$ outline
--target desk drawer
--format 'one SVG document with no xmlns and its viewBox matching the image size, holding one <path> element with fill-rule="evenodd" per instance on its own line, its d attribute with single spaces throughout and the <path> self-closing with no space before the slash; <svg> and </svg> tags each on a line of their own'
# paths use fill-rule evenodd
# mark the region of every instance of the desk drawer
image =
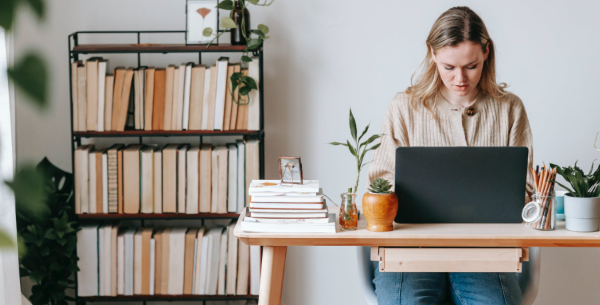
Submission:
<svg viewBox="0 0 600 305">
<path fill-rule="evenodd" d="M 382 272 L 521 272 L 521 261 L 528 261 L 528 249 L 518 248 L 401 248 L 371 247 L 371 260 L 375 261 L 379 261 L 379 270 Z"/>
</svg>

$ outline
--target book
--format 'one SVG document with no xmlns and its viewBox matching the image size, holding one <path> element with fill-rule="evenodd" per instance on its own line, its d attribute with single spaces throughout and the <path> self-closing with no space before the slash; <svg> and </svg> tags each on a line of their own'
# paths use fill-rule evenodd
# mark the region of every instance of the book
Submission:
<svg viewBox="0 0 600 305">
<path fill-rule="evenodd" d="M 153 287 L 154 285 L 153 292 L 156 296 L 157 295 L 163 294 L 161 290 L 162 284 L 162 275 L 163 247 L 164 249 L 163 242 L 163 237 L 164 229 L 159 229 L 154 232 L 155 250 L 154 278 Z"/>
<path fill-rule="evenodd" d="M 203 144 L 200 149 L 199 180 L 199 213 L 208 213 L 211 211 L 212 189 L 212 148 L 211 144 Z"/>
<path fill-rule="evenodd" d="M 258 140 L 247 140 L 245 144 L 245 151 L 246 155 L 245 166 L 245 175 L 246 189 L 251 189 L 250 185 L 253 180 L 259 179 L 259 167 L 260 163 L 259 156 L 259 144 Z M 248 195 L 246 199 L 246 205 L 250 199 Z M 274 181 L 279 181 L 278 179 Z"/>
<path fill-rule="evenodd" d="M 155 272 L 156 260 L 156 241 L 153 236 L 150 241 L 150 258 L 149 289 L 149 295 L 154 295 Z"/>
<path fill-rule="evenodd" d="M 106 148 L 101 150 L 97 150 L 94 152 L 95 162 L 96 169 L 95 170 L 96 178 L 95 176 L 96 184 L 96 204 L 95 213 L 104 213 L 104 175 L 103 160 L 103 156 L 106 152 Z"/>
<path fill-rule="evenodd" d="M 218 74 L 218 67 L 219 66 L 215 65 L 211 67 L 211 74 L 209 92 L 208 103 L 207 116 L 208 114 L 207 121 L 207 130 L 214 130 L 215 124 L 215 118 L 216 96 L 217 92 Z"/>
<path fill-rule="evenodd" d="M 219 226 L 209 230 L 208 234 L 209 238 L 208 243 L 208 252 L 207 263 L 208 263 L 206 275 L 206 286 L 204 294 L 209 295 L 216 295 L 217 293 L 218 275 L 219 269 L 220 249 L 221 237 L 224 227 Z"/>
<path fill-rule="evenodd" d="M 137 130 L 144 130 L 144 121 L 145 113 L 144 115 L 145 89 L 145 67 L 140 67 L 134 70 L 134 105 L 133 109 L 134 113 L 134 128 Z"/>
<path fill-rule="evenodd" d="M 165 109 L 166 95 L 166 69 L 155 69 L 154 76 L 153 108 L 152 113 L 152 130 L 164 130 Z"/>
<path fill-rule="evenodd" d="M 108 60 L 104 59 L 100 59 L 98 62 L 98 68 L 97 81 L 98 79 L 97 88 L 97 125 L 96 130 L 100 132 L 105 131 L 104 124 L 105 119 L 104 119 L 106 103 L 105 95 L 106 93 L 106 74 L 108 67 Z"/>
<path fill-rule="evenodd" d="M 227 251 L 228 245 L 228 228 L 230 227 L 225 227 L 221 234 L 220 241 L 219 264 L 218 268 L 217 291 L 216 295 L 225 295 L 225 288 L 226 278 L 225 280 L 228 259 L 228 255 Z"/>
<path fill-rule="evenodd" d="M 261 252 L 261 246 L 250 246 L 250 277 L 249 282 L 250 280 L 249 286 L 250 286 L 249 290 L 251 295 L 258 295 L 259 293 L 260 274 Z"/>
<path fill-rule="evenodd" d="M 117 238 L 117 295 L 125 295 L 125 240 L 124 236 L 126 231 L 119 231 Z"/>
<path fill-rule="evenodd" d="M 190 107 L 191 87 L 191 74 L 194 63 L 190 62 L 185 65 L 184 74 L 185 74 L 184 78 L 183 87 L 183 115 L 182 130 L 189 130 Z"/>
<path fill-rule="evenodd" d="M 107 174 L 108 194 L 107 199 L 108 209 L 108 213 L 118 213 L 118 194 L 119 190 L 118 185 L 118 151 L 124 148 L 124 144 L 116 144 L 107 149 Z"/>
<path fill-rule="evenodd" d="M 155 85 L 154 87 L 155 74 L 156 68 L 151 67 L 145 70 L 145 84 L 144 89 L 145 87 L 144 99 L 145 97 L 144 104 L 144 130 L 148 131 L 153 130 L 153 121 L 154 101 L 154 97 Z"/>
<path fill-rule="evenodd" d="M 77 235 L 77 251 L 79 258 L 78 264 L 79 270 L 77 273 L 78 295 L 81 296 L 98 296 L 98 274 L 97 270 L 98 266 L 98 254 L 97 250 L 98 238 L 98 225 L 83 225 Z"/>
<path fill-rule="evenodd" d="M 250 214 L 249 212 L 245 218 L 244 216 L 244 221 L 256 223 L 277 224 L 325 224 L 329 222 L 329 218 L 321 217 L 323 218 L 257 218 L 249 216 Z"/>
<path fill-rule="evenodd" d="M 218 209 L 218 205 L 219 201 L 218 202 L 219 188 L 219 147 L 214 147 L 212 151 L 211 168 L 211 196 L 210 213 L 217 213 Z"/>
<path fill-rule="evenodd" d="M 279 219 L 278 222 L 265 222 L 260 219 L 250 219 L 247 217 L 241 221 L 241 227 L 244 232 L 275 233 L 336 233 L 335 222 L 335 213 L 330 213 L 327 217 L 323 218 L 321 222 L 315 222 L 315 220 L 301 222 L 297 220 L 286 222 L 281 222 Z"/>
<path fill-rule="evenodd" d="M 228 199 L 228 171 L 229 171 L 228 167 L 229 159 L 228 155 L 229 151 L 227 147 L 223 146 L 218 146 L 218 185 L 217 208 L 217 213 L 227 213 L 228 205 L 227 201 Z"/>
<path fill-rule="evenodd" d="M 175 66 L 171 65 L 166 68 L 165 87 L 165 96 L 164 111 L 163 130 L 172 130 L 172 126 L 173 106 L 174 105 L 173 100 L 174 84 L 175 70 Z"/>
<path fill-rule="evenodd" d="M 114 92 L 114 75 L 110 74 L 105 76 L 105 92 L 104 97 L 105 101 L 104 112 L 104 131 L 112 131 L 112 117 L 114 102 L 113 104 Z"/>
<path fill-rule="evenodd" d="M 113 110 L 113 123 L 117 119 L 116 131 L 124 131 L 126 126 L 129 106 L 130 102 L 132 98 L 132 93 L 131 89 L 133 82 L 133 76 L 134 72 L 133 68 L 127 68 L 124 75 L 123 80 L 122 91 L 120 99 L 119 107 L 117 116 L 115 116 Z"/>
<path fill-rule="evenodd" d="M 74 161 L 74 168 L 73 173 L 74 177 L 74 190 L 75 212 L 77 214 L 81 214 L 81 208 L 82 196 L 81 192 L 82 184 L 82 176 L 81 178 L 82 173 L 81 168 L 82 164 L 81 159 L 81 154 L 80 150 L 84 147 L 82 145 L 75 150 L 73 163 Z"/>
<path fill-rule="evenodd" d="M 95 153 L 96 155 L 96 149 L 91 149 L 88 155 L 88 193 L 88 213 L 92 214 L 96 214 L 97 206 L 97 196 L 96 191 L 97 187 L 96 160 Z"/>
<path fill-rule="evenodd" d="M 245 144 L 243 140 L 237 140 L 236 142 L 238 149 L 237 155 L 238 159 L 237 165 L 238 163 L 237 182 L 238 188 L 237 193 L 238 197 L 237 202 L 237 211 L 239 211 L 246 206 L 246 192 L 245 171 Z"/>
<path fill-rule="evenodd" d="M 212 74 L 216 74 L 216 68 L 210 67 L 205 68 L 204 86 L 202 109 L 201 130 L 208 130 L 209 104 L 211 83 L 212 79 Z"/>
<path fill-rule="evenodd" d="M 187 177 L 187 151 L 191 146 L 188 144 L 183 144 L 179 146 L 177 154 L 178 158 L 177 165 L 177 213 L 186 213 L 186 209 Z"/>
<path fill-rule="evenodd" d="M 163 212 L 162 206 L 163 192 L 162 193 L 163 185 L 163 177 L 162 173 L 163 163 L 162 149 L 157 148 L 154 152 L 153 175 L 154 180 L 153 187 L 153 212 L 159 214 Z"/>
<path fill-rule="evenodd" d="M 131 228 L 127 228 L 123 234 L 124 238 L 124 290 L 123 295 L 133 295 L 134 285 L 134 263 L 135 259 L 134 254 L 134 235 L 137 229 Z"/>
<path fill-rule="evenodd" d="M 72 122 L 73 131 L 81 131 L 78 126 L 79 121 L 78 114 L 79 116 L 78 107 L 78 73 L 77 75 L 78 70 L 78 66 L 82 65 L 82 61 L 80 60 L 71 63 L 70 77 L 71 81 L 71 88 Z"/>
<path fill-rule="evenodd" d="M 184 258 L 183 287 L 183 294 L 190 295 L 192 294 L 193 280 L 194 276 L 194 261 L 195 257 L 194 254 L 196 250 L 196 239 L 198 234 L 199 228 L 190 228 L 185 235 L 185 254 Z"/>
<path fill-rule="evenodd" d="M 117 205 L 117 211 L 120 215 L 124 213 L 124 177 L 123 154 L 125 146 L 117 151 L 117 186 L 118 190 L 117 192 L 118 196 Z"/>
<path fill-rule="evenodd" d="M 323 209 L 323 203 L 259 203 L 250 201 L 249 208 L 264 209 Z"/>
<path fill-rule="evenodd" d="M 143 252 L 142 247 L 142 230 L 137 230 L 134 234 L 134 240 L 133 244 L 134 248 L 133 253 L 134 258 L 133 261 L 133 294 L 138 295 L 142 295 L 142 256 Z"/>
<path fill-rule="evenodd" d="M 77 66 L 77 103 L 78 105 L 77 109 L 78 131 L 87 131 L 87 79 L 86 81 L 87 75 L 86 67 L 83 63 Z"/>
<path fill-rule="evenodd" d="M 252 180 L 249 186 L 249 195 L 252 195 L 256 193 L 261 193 L 272 192 L 279 193 L 302 192 L 313 192 L 317 193 L 320 189 L 318 180 L 303 180 L 303 184 L 294 184 L 292 187 L 288 186 L 282 186 L 280 180 Z"/>
<path fill-rule="evenodd" d="M 204 86 L 204 79 L 206 72 L 206 67 L 203 65 L 196 65 L 191 68 L 190 95 L 190 100 L 189 121 L 188 130 L 201 130 L 202 124 L 203 108 Z"/>
<path fill-rule="evenodd" d="M 144 146 L 141 144 L 131 144 L 123 152 L 123 181 L 124 213 L 129 214 L 136 214 L 140 212 L 140 153 Z"/>
<path fill-rule="evenodd" d="M 104 296 L 111 296 L 111 261 L 112 257 L 111 242 L 111 234 L 112 224 L 106 224 L 102 225 L 98 228 L 98 256 L 99 258 L 98 267 L 99 295 Z"/>
<path fill-rule="evenodd" d="M 150 295 L 150 291 L 153 281 L 151 281 L 152 263 L 153 260 L 152 255 L 153 250 L 152 247 L 152 238 L 153 228 L 147 227 L 142 229 L 141 239 L 142 239 L 141 249 L 142 253 L 141 258 L 141 295 Z"/>
<path fill-rule="evenodd" d="M 309 196 L 295 195 L 287 195 L 290 193 L 279 193 L 280 195 L 271 196 L 251 195 L 251 202 L 274 203 L 322 203 L 324 200 L 322 195 Z M 302 194 L 301 192 L 297 194 Z"/>
<path fill-rule="evenodd" d="M 235 221 L 228 225 L 228 236 L 227 257 L 226 280 L 226 284 L 225 295 L 235 295 L 236 293 L 237 274 L 238 268 L 237 269 L 238 255 L 238 239 L 234 235 L 234 229 L 236 225 Z"/>
<path fill-rule="evenodd" d="M 187 175 L 186 180 L 187 184 L 186 203 L 186 208 L 185 213 L 190 214 L 197 214 L 199 210 L 199 173 L 200 145 L 192 145 L 187 152 L 187 170 L 186 168 Z"/>
<path fill-rule="evenodd" d="M 176 71 L 176 80 L 174 84 L 176 86 L 174 89 L 174 104 L 173 115 L 172 130 L 182 130 L 183 124 L 183 106 L 185 78 L 185 72 L 186 64 L 181 64 Z"/>
<path fill-rule="evenodd" d="M 90 152 L 94 149 L 94 145 L 86 145 L 81 147 L 81 150 L 79 151 L 80 157 L 80 167 L 79 171 L 80 179 L 80 200 L 81 204 L 80 211 L 82 214 L 86 214 L 90 212 L 89 204 L 90 200 L 89 183 L 89 156 Z"/>
<path fill-rule="evenodd" d="M 238 97 L 238 101 L 239 103 L 243 103 L 245 105 L 238 105 L 238 109 L 236 127 L 237 130 L 247 130 L 248 128 L 248 113 L 249 101 L 248 96 L 243 97 L 239 96 L 239 89 L 236 96 Z M 248 71 L 247 69 L 243 69 L 239 72 L 242 73 L 242 76 L 248 76 Z"/>
<path fill-rule="evenodd" d="M 233 94 L 232 99 L 231 117 L 230 122 L 229 130 L 235 130 L 236 128 L 238 112 L 239 95 L 239 85 L 234 92 L 229 92 L 231 90 L 227 90 L 229 95 Z M 232 64 L 234 71 L 232 72 L 236 73 L 240 73 L 241 69 L 241 68 L 240 64 L 234 64 L 233 66 Z M 235 98 L 235 101 L 232 100 Z M 231 82 L 228 83 L 231 84 Z"/>
<path fill-rule="evenodd" d="M 296 213 L 298 212 L 291 213 L 269 212 L 250 212 L 250 216 L 254 218 L 295 218 L 293 219 L 300 218 L 324 218 L 328 216 L 327 210 L 322 211 L 324 212 L 316 213 L 312 212 L 308 213 Z"/>
<path fill-rule="evenodd" d="M 231 91 L 232 91 L 232 83 L 230 80 L 234 72 L 235 67 L 230 64 L 227 69 L 227 77 L 226 82 L 224 111 L 223 126 L 223 130 L 230 130 L 232 106 L 233 102 Z"/>
<path fill-rule="evenodd" d="M 204 283 L 201 284 L 201 280 L 200 280 L 203 271 L 206 273 L 206 258 L 207 251 L 206 244 L 208 241 L 205 242 L 205 233 L 207 228 L 203 227 L 198 230 L 198 234 L 196 236 L 196 250 L 194 253 L 194 278 L 192 290 L 192 294 L 204 294 Z M 206 277 L 205 273 L 204 276 Z"/>
<path fill-rule="evenodd" d="M 247 295 L 249 291 L 248 289 L 249 287 L 250 261 L 250 246 L 242 242 L 238 241 L 238 267 L 237 274 L 236 291 L 236 295 Z"/>
<path fill-rule="evenodd" d="M 114 71 L 114 79 L 113 98 L 113 102 L 111 120 L 111 126 L 110 130 L 115 131 L 119 130 L 118 125 L 119 127 L 119 120 L 120 114 L 122 110 L 121 101 L 123 90 L 126 71 L 125 67 L 117 67 Z"/>
<path fill-rule="evenodd" d="M 223 130 L 224 120 L 225 107 L 225 103 L 227 84 L 228 69 L 229 59 L 226 57 L 222 57 L 218 59 L 216 66 L 217 66 L 217 78 L 216 82 L 215 103 L 214 126 L 214 130 Z"/>
<path fill-rule="evenodd" d="M 171 253 L 170 249 L 171 245 L 170 240 L 170 235 L 173 228 L 165 228 L 162 234 L 162 248 L 161 269 L 162 267 L 161 274 L 160 286 L 161 284 L 160 294 L 164 295 L 168 295 L 169 293 L 170 270 L 169 271 L 170 265 L 170 257 Z"/>
<path fill-rule="evenodd" d="M 179 144 L 169 144 L 162 150 L 163 160 L 163 166 L 162 170 L 163 176 L 163 205 L 162 209 L 163 213 L 177 213 L 177 177 L 178 179 L 177 170 L 178 166 L 177 165 L 178 157 L 177 155 Z"/>
<path fill-rule="evenodd" d="M 153 176 L 154 174 L 154 151 L 158 148 L 155 146 L 149 146 L 142 149 L 140 153 L 141 154 L 140 167 L 140 196 L 141 202 L 140 213 L 154 213 L 154 186 L 155 180 Z"/>
<path fill-rule="evenodd" d="M 87 97 L 87 111 L 86 126 L 86 130 L 91 131 L 97 131 L 98 113 L 98 62 L 102 59 L 99 57 L 93 57 L 86 60 L 86 75 Z"/>
<path fill-rule="evenodd" d="M 118 255 L 119 251 L 118 246 L 118 224 L 113 224 L 110 233 L 110 242 L 111 246 L 110 251 L 111 251 L 110 260 L 110 272 L 111 276 L 110 281 L 110 296 L 117 296 L 118 290 Z"/>
<path fill-rule="evenodd" d="M 202 295 L 206 294 L 207 273 L 209 264 L 209 246 L 211 243 L 211 235 L 209 230 L 205 230 L 202 238 L 202 242 L 200 254 L 200 273 L 198 276 L 198 280 L 196 286 L 196 291 L 195 289 L 196 294 Z"/>
<path fill-rule="evenodd" d="M 236 144 L 227 144 L 228 151 L 228 172 L 227 176 L 228 180 L 227 191 L 227 212 L 231 213 L 235 213 L 238 211 L 237 206 L 238 194 L 237 196 L 238 184 L 237 186 L 238 175 L 237 170 L 238 172 L 238 149 Z"/>
<path fill-rule="evenodd" d="M 185 240 L 187 228 L 173 228 L 169 235 L 169 268 L 168 295 L 179 295 L 183 294 L 184 286 L 184 272 L 185 250 Z"/>
<path fill-rule="evenodd" d="M 315 209 L 280 209 L 260 208 L 256 208 L 250 207 L 246 210 L 250 212 L 263 213 L 278 213 L 282 214 L 301 213 L 323 213 L 328 211 L 327 207 Z"/>
<path fill-rule="evenodd" d="M 251 90 L 248 96 L 249 99 L 247 121 L 248 120 L 247 126 L 247 130 L 260 130 L 260 106 L 261 108 L 260 98 L 261 94 L 260 89 L 261 84 L 259 83 L 260 79 L 260 59 L 257 57 L 253 57 L 251 62 L 248 63 L 248 76 L 252 77 L 255 81 L 259 89 Z"/>
</svg>

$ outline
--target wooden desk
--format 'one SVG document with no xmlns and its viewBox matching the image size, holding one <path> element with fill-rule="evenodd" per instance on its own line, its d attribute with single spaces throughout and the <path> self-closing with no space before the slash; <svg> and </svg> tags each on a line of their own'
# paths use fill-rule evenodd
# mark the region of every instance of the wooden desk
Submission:
<svg viewBox="0 0 600 305">
<path fill-rule="evenodd" d="M 240 223 L 243 219 L 242 215 L 234 231 L 234 235 L 243 242 L 249 245 L 257 245 L 264 246 L 262 260 L 259 300 L 259 305 L 280 305 L 281 301 L 287 246 L 373 246 L 408 247 L 481 247 L 525 248 L 532 247 L 600 247 L 600 232 L 582 233 L 567 231 L 563 221 L 557 222 L 557 229 L 553 231 L 540 231 L 528 228 L 523 224 L 394 224 L 394 231 L 388 232 L 370 232 L 366 230 L 366 220 L 362 215 L 356 231 L 342 231 L 336 223 L 336 233 L 313 233 L 309 234 L 301 233 L 296 234 L 286 233 L 248 233 L 241 230 Z M 245 215 L 245 211 L 240 214 Z"/>
</svg>

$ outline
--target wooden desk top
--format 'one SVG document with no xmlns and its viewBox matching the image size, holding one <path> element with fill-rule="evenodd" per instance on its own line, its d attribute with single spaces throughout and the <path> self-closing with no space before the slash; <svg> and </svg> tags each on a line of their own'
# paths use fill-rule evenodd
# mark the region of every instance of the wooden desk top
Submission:
<svg viewBox="0 0 600 305">
<path fill-rule="evenodd" d="M 429 247 L 600 247 L 600 232 L 580 233 L 566 230 L 564 221 L 557 222 L 557 229 L 552 231 L 540 231 L 529 228 L 522 224 L 394 224 L 394 231 L 388 232 L 371 232 L 366 230 L 366 220 L 362 214 L 356 231 L 341 231 L 336 222 L 336 233 L 253 233 L 243 232 L 240 225 L 243 215 L 239 219 L 234 231 L 234 235 L 243 242 L 249 245 L 274 246 L 405 246 L 414 247 L 418 246 Z M 240 214 L 245 215 L 245 211 Z"/>
</svg>

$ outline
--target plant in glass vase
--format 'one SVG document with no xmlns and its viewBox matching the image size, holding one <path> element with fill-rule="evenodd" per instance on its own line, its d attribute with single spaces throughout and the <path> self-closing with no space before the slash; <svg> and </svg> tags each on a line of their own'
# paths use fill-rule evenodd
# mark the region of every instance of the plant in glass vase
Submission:
<svg viewBox="0 0 600 305">
<path fill-rule="evenodd" d="M 384 134 L 377 134 L 373 135 L 363 142 L 361 141 L 368 131 L 370 125 L 369 123 L 359 137 L 358 137 L 356 122 L 351 110 L 350 108 L 349 119 L 350 130 L 353 143 L 347 140 L 346 143 L 340 142 L 334 142 L 328 143 L 336 146 L 340 145 L 348 147 L 349 151 L 356 159 L 356 164 L 357 174 L 354 188 L 348 188 L 348 192 L 342 194 L 342 203 L 340 207 L 339 219 L 340 225 L 343 230 L 355 230 L 357 226 L 358 218 L 355 199 L 360 177 L 361 169 L 370 162 L 364 163 L 364 158 L 367 152 L 376 149 L 380 146 L 380 143 L 367 147 L 380 137 Z"/>
</svg>

